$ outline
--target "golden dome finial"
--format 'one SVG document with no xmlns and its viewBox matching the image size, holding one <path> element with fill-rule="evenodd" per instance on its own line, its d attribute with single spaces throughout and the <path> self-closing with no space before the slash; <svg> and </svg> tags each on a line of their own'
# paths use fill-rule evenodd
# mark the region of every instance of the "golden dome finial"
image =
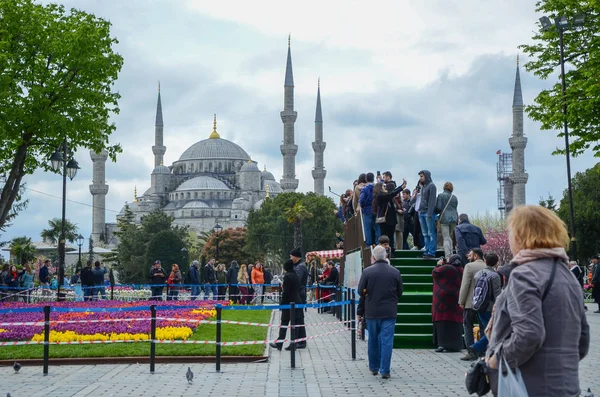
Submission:
<svg viewBox="0 0 600 397">
<path fill-rule="evenodd" d="M 133 202 L 136 203 L 138 202 L 137 195 L 137 188 L 138 187 L 134 186 L 134 198 Z"/>
<path fill-rule="evenodd" d="M 269 186 L 267 183 L 265 187 L 266 193 L 265 199 L 266 198 L 270 198 L 269 190 Z"/>
<path fill-rule="evenodd" d="M 291 45 L 291 33 L 289 33 L 288 38 L 288 47 L 292 46 Z"/>
<path fill-rule="evenodd" d="M 216 114 L 214 114 L 213 126 L 213 130 L 209 137 L 209 139 L 220 139 L 220 135 L 218 133 L 216 128 L 217 128 Z"/>
<path fill-rule="evenodd" d="M 264 172 L 266 172 L 267 171 L 266 164 L 264 166 Z"/>
</svg>

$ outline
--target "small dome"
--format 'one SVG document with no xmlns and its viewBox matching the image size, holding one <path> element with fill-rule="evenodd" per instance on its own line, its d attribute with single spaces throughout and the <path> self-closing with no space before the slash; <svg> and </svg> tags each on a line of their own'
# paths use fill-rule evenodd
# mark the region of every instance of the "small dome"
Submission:
<svg viewBox="0 0 600 397">
<path fill-rule="evenodd" d="M 268 185 L 270 194 L 274 194 L 283 193 L 283 189 L 282 189 L 280 184 L 274 180 L 263 180 L 262 185 L 262 190 L 266 192 L 266 186 Z"/>
<path fill-rule="evenodd" d="M 217 179 L 207 176 L 200 176 L 187 180 L 180 185 L 175 191 L 198 190 L 230 190 L 225 183 Z"/>
<path fill-rule="evenodd" d="M 249 161 L 248 161 L 241 167 L 240 172 L 252 172 L 252 171 L 256 172 L 256 171 L 260 172 L 260 171 L 258 167 L 255 162 Z"/>
<path fill-rule="evenodd" d="M 210 208 L 208 204 L 202 201 L 194 201 L 186 203 L 183 207 L 183 209 L 189 209 L 206 208 Z"/>
<path fill-rule="evenodd" d="M 161 165 L 158 166 L 153 169 L 152 174 L 169 174 L 171 173 L 170 169 L 167 166 Z"/>
<path fill-rule="evenodd" d="M 261 178 L 264 180 L 275 181 L 275 178 L 272 173 L 266 170 L 266 167 L 261 173 Z"/>
</svg>

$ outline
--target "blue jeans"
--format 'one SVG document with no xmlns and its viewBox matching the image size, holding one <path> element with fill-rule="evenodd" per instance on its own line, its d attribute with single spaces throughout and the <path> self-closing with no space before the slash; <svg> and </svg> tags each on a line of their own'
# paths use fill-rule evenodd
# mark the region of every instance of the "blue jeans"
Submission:
<svg viewBox="0 0 600 397">
<path fill-rule="evenodd" d="M 366 319 L 368 335 L 368 353 L 369 367 L 372 372 L 378 372 L 384 375 L 390 374 L 390 365 L 392 353 L 396 318 L 372 319 Z"/>
<path fill-rule="evenodd" d="M 424 242 L 425 250 L 424 255 L 436 256 L 437 248 L 437 233 L 435 223 L 433 219 L 427 216 L 427 213 L 419 213 L 419 219 L 422 233 L 424 238 Z"/>
<path fill-rule="evenodd" d="M 213 300 L 217 298 L 218 293 L 216 285 L 212 284 L 205 284 L 205 291 L 204 300 L 208 299 L 211 291 L 212 291 L 213 295 Z"/>
<path fill-rule="evenodd" d="M 200 285 L 192 285 L 191 290 L 191 300 L 195 300 L 199 297 L 200 293 L 200 289 L 201 289 Z"/>
<path fill-rule="evenodd" d="M 486 352 L 488 344 L 488 340 L 484 332 L 491 318 L 491 312 L 484 312 L 482 313 L 478 313 L 479 324 L 480 326 L 480 331 L 482 336 L 479 341 L 475 342 L 471 347 L 480 355 L 482 355 Z"/>
<path fill-rule="evenodd" d="M 381 231 L 379 226 L 376 222 L 376 215 L 372 213 L 362 214 L 363 223 L 365 236 L 365 242 L 368 247 L 373 244 L 377 244 L 378 240 L 381 235 Z M 373 240 L 373 236 L 375 236 L 375 240 Z"/>
</svg>

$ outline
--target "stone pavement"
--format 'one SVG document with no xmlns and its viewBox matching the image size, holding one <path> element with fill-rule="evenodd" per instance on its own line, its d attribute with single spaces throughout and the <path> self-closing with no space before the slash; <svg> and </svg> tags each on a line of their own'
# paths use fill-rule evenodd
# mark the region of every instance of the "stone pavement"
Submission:
<svg viewBox="0 0 600 397">
<path fill-rule="evenodd" d="M 393 350 L 391 380 L 384 380 L 369 373 L 366 360 L 366 342 L 357 341 L 357 360 L 352 362 L 350 354 L 350 332 L 346 331 L 309 341 L 307 349 L 298 351 L 295 370 L 290 369 L 290 352 L 270 350 L 270 363 L 242 364 L 222 364 L 222 373 L 216 373 L 214 364 L 190 364 L 195 375 L 193 385 L 188 385 L 185 379 L 187 364 L 157 364 L 155 375 L 149 374 L 149 365 L 50 366 L 48 377 L 42 377 L 42 367 L 24 367 L 18 375 L 9 367 L 0 367 L 0 397 L 10 392 L 12 397 L 123 396 L 261 396 L 305 396 L 309 397 L 362 396 L 370 395 L 377 396 L 393 395 L 410 396 L 466 396 L 463 378 L 469 363 L 460 362 L 461 353 L 438 354 L 428 350 Z M 600 381 L 593 365 L 600 362 L 600 314 L 589 314 L 588 319 L 591 327 L 592 343 L 589 356 L 580 363 L 580 375 L 582 388 L 591 387 L 596 394 L 600 394 Z M 306 324 L 335 321 L 333 316 L 309 310 L 306 317 Z M 306 328 L 309 336 L 341 329 L 340 324 Z M 277 312 L 276 321 L 280 318 Z"/>
</svg>

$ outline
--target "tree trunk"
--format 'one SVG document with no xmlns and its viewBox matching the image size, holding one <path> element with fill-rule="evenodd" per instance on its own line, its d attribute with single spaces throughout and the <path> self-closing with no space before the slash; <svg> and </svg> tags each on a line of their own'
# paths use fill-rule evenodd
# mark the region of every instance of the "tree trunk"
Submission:
<svg viewBox="0 0 600 397">
<path fill-rule="evenodd" d="M 294 240 L 295 248 L 299 248 L 302 249 L 303 243 L 302 229 L 302 225 L 300 221 L 296 221 L 294 225 Z"/>
<path fill-rule="evenodd" d="M 11 168 L 11 170 L 0 195 L 0 230 L 5 226 L 10 216 L 14 202 L 19 194 L 22 179 L 24 175 L 24 168 L 29 144 L 30 134 L 25 134 L 23 142 L 17 149 Z"/>
</svg>

